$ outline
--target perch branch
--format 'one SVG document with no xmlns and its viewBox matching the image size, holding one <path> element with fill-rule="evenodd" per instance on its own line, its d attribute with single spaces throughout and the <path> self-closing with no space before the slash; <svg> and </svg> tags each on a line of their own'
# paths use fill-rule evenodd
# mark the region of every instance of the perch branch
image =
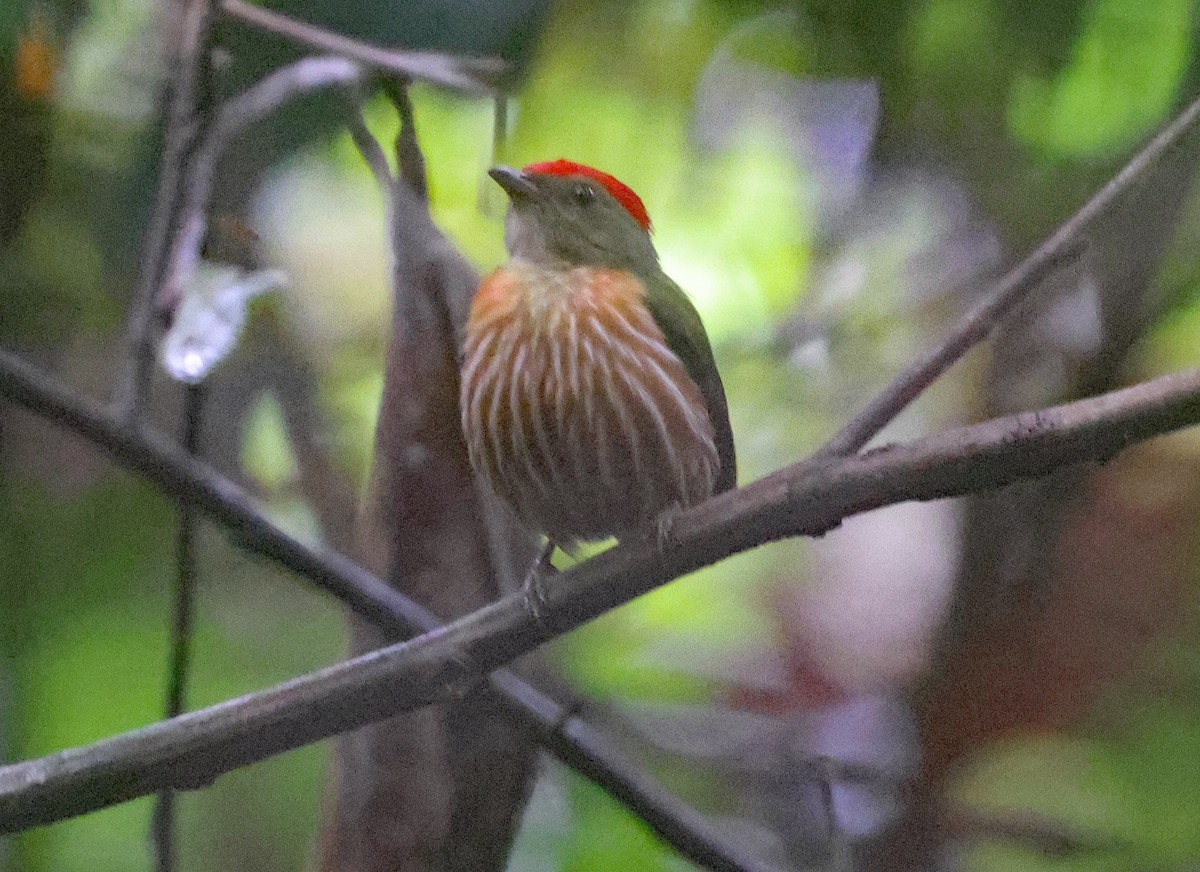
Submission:
<svg viewBox="0 0 1200 872">
<path fill-rule="evenodd" d="M 435 616 L 344 556 L 317 550 L 289 536 L 266 519 L 240 487 L 145 427 L 134 432 L 14 355 L 0 349 L 0 395 L 84 437 L 107 452 L 118 463 L 145 476 L 162 491 L 190 504 L 233 532 L 240 545 L 307 578 L 336 597 L 366 619 L 405 637 L 436 629 L 441 623 Z M 493 672 L 489 683 L 502 712 L 523 728 L 559 760 L 603 788 L 641 818 L 680 853 L 708 869 L 736 872 L 763 868 L 742 847 L 723 843 L 703 816 L 679 800 L 605 740 L 587 721 L 506 669 Z M 839 763 L 841 780 L 876 780 L 879 773 L 864 764 Z"/>
<path fill-rule="evenodd" d="M 468 693 L 493 670 L 534 647 L 675 578 L 730 555 L 786 536 L 823 534 L 848 516 L 897 503 L 964 495 L 1042 475 L 1069 463 L 1104 462 L 1128 444 L 1200 422 L 1200 371 L 1193 368 L 1089 399 L 958 428 L 910 443 L 818 463 L 803 461 L 681 513 L 665 541 L 629 541 L 560 574 L 534 608 L 523 593 L 513 594 L 423 636 L 349 660 L 253 694 L 57 754 L 0 768 L 0 831 L 10 831 L 68 817 L 168 787 L 189 787 L 208 783 L 220 773 L 399 712 Z"/>
<path fill-rule="evenodd" d="M 1156 135 L 1110 180 L 1033 252 L 995 284 L 977 305 L 964 316 L 942 343 L 915 361 L 813 455 L 817 459 L 854 453 L 865 445 L 972 347 L 987 337 L 1002 320 L 1052 273 L 1079 257 L 1086 245 L 1082 233 L 1189 131 L 1200 117 L 1200 99 L 1196 99 Z"/>
</svg>

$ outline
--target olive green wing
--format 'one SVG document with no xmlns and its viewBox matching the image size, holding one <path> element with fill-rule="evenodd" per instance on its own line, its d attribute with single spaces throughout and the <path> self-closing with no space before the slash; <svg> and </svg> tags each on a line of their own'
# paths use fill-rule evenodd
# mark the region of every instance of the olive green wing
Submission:
<svg viewBox="0 0 1200 872">
<path fill-rule="evenodd" d="M 713 493 L 721 493 L 736 486 L 736 457 L 725 392 L 705 329 L 699 314 L 684 291 L 662 271 L 646 282 L 646 304 L 673 352 L 679 357 L 688 373 L 702 392 L 713 427 L 720 465 Z"/>
</svg>

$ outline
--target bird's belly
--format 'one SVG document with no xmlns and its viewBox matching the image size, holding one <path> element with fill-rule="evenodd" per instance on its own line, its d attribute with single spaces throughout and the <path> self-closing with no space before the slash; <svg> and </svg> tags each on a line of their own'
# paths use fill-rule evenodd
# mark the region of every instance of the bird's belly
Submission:
<svg viewBox="0 0 1200 872">
<path fill-rule="evenodd" d="M 622 314 L 619 324 L 587 312 L 566 314 L 559 330 L 532 331 L 502 326 L 468 338 L 463 388 L 463 422 L 473 465 L 528 525 L 560 544 L 622 536 L 645 527 L 666 508 L 692 506 L 711 495 L 718 465 L 712 427 L 701 393 L 663 339 L 648 313 L 643 321 Z"/>
</svg>

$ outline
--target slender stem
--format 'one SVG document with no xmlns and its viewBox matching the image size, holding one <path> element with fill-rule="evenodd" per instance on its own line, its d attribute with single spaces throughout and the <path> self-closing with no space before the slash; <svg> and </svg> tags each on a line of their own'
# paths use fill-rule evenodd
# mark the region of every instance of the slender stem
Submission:
<svg viewBox="0 0 1200 872">
<path fill-rule="evenodd" d="M 863 447 L 966 352 L 989 335 L 995 327 L 1049 275 L 1078 258 L 1085 246 L 1082 235 L 1095 219 L 1106 211 L 1194 126 L 1200 115 L 1200 99 L 1196 99 L 1156 135 L 1110 180 L 1033 252 L 992 287 L 978 304 L 963 317 L 941 344 L 922 355 L 813 455 L 818 459 L 854 453 Z"/>
<path fill-rule="evenodd" d="M 184 711 L 186 703 L 186 688 L 191 662 L 191 645 L 197 578 L 197 557 L 195 549 L 195 531 L 197 519 L 192 505 L 184 500 L 178 507 L 176 550 L 176 581 L 170 648 L 171 655 L 164 712 L 166 718 L 176 717 Z M 159 794 L 152 820 L 153 841 L 155 846 L 157 872 L 173 872 L 178 866 L 175 826 L 175 792 L 168 789 Z M 204 393 L 203 385 L 188 386 L 185 395 L 185 412 L 182 439 L 183 448 L 192 457 L 198 456 Z"/>
<path fill-rule="evenodd" d="M 174 70 L 167 96 L 167 118 L 161 167 L 152 215 L 146 229 L 138 278 L 131 307 L 126 338 L 126 357 L 113 403 L 123 420 L 133 424 L 140 418 L 149 393 L 153 359 L 155 297 L 165 266 L 171 237 L 175 229 L 185 162 L 202 128 L 201 91 L 207 68 L 207 53 L 213 20 L 211 0 L 186 0 L 182 16 L 180 41 L 174 56 Z"/>
<path fill-rule="evenodd" d="M 390 200 L 390 193 L 394 180 L 386 155 L 379 143 L 371 133 L 363 118 L 360 106 L 348 115 L 347 125 L 352 140 L 371 172 L 386 200 Z"/>
<path fill-rule="evenodd" d="M 384 82 L 384 91 L 396 109 L 400 122 L 394 145 L 398 179 L 407 184 L 416 195 L 421 203 L 428 205 L 429 198 L 427 170 L 423 153 L 419 146 L 412 102 L 410 97 L 408 84 L 402 81 L 390 80 Z"/>
<path fill-rule="evenodd" d="M 505 94 L 497 94 L 494 99 L 493 120 L 492 163 L 498 164 L 507 162 L 507 149 L 509 118 L 509 97 Z"/>
</svg>

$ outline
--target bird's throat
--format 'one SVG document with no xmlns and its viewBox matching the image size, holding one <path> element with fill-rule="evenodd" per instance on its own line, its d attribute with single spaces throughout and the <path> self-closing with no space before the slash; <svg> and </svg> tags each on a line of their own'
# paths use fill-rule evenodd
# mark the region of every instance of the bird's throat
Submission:
<svg viewBox="0 0 1200 872">
<path fill-rule="evenodd" d="M 643 285 L 631 275 L 617 270 L 589 267 L 553 268 L 515 256 L 501 271 L 505 277 L 511 316 L 534 332 L 540 329 L 554 330 L 562 318 L 586 317 L 614 306 L 619 310 L 639 311 L 642 307 Z"/>
<path fill-rule="evenodd" d="M 510 207 L 505 220 L 504 241 L 510 256 L 515 259 L 548 266 L 556 263 L 557 259 L 549 251 L 545 236 L 535 219 L 514 207 Z"/>
</svg>

